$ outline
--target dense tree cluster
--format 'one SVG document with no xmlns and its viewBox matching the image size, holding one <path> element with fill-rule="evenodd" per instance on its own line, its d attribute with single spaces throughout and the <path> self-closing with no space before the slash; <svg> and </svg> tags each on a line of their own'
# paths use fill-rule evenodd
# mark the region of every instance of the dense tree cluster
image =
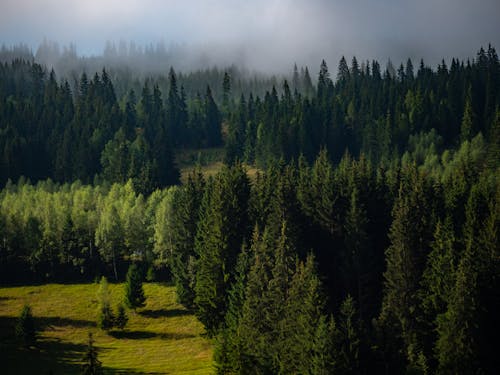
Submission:
<svg viewBox="0 0 500 375">
<path fill-rule="evenodd" d="M 79 183 L 68 185 L 55 185 L 51 180 L 34 186 L 21 183 L 17 185 L 9 185 L 1 192 L 0 225 L 1 241 L 0 259 L 1 269 L 0 274 L 3 281 L 68 280 L 92 280 L 97 276 L 108 275 L 115 280 L 124 278 L 129 263 L 134 259 L 142 260 L 149 265 L 153 263 L 153 244 L 156 223 L 155 218 L 158 203 L 175 190 L 156 191 L 146 199 L 134 191 L 132 181 L 124 185 L 115 184 L 109 188 L 84 186 Z"/>
<path fill-rule="evenodd" d="M 336 82 L 331 81 L 326 64 L 322 64 L 316 91 L 309 97 L 285 87 L 280 99 L 275 89 L 262 100 L 249 96 L 233 103 L 229 76 L 224 81 L 226 96 L 219 110 L 208 89 L 201 123 L 227 121 L 226 137 L 227 163 L 215 176 L 205 177 L 198 168 L 192 171 L 185 184 L 143 195 L 157 186 L 139 187 L 146 179 L 134 175 L 112 180 L 120 183 L 92 187 L 78 183 L 59 185 L 49 181 L 32 185 L 22 180 L 17 184 L 8 183 L 0 195 L 0 276 L 10 282 L 20 275 L 41 279 L 93 278 L 99 272 L 121 280 L 130 262 L 174 280 L 180 302 L 194 311 L 216 344 L 215 357 L 218 373 L 389 374 L 459 374 L 494 373 L 499 366 L 495 343 L 499 334 L 500 278 L 499 227 L 500 167 L 498 147 L 500 122 L 499 63 L 494 49 L 480 51 L 476 61 L 464 65 L 454 60 L 449 70 L 442 62 L 436 73 L 422 64 L 415 76 L 411 62 L 396 72 L 388 68 L 382 76 L 377 63 L 348 66 L 343 58 Z M 184 118 L 184 112 L 169 112 L 168 105 L 181 109 L 182 97 L 168 93 L 166 117 Z M 250 177 L 241 161 L 258 165 L 259 171 Z M 155 111 L 139 105 L 137 111 L 153 119 Z M 141 127 L 146 144 L 149 131 L 159 134 L 156 127 Z M 212 142 L 222 142 L 221 132 L 213 133 Z M 195 114 L 189 111 L 187 124 Z"/>
<path fill-rule="evenodd" d="M 408 150 L 410 136 L 433 131 L 440 141 L 435 147 L 450 147 L 471 139 L 481 131 L 483 135 L 494 136 L 500 98 L 500 65 L 495 48 L 490 47 L 487 51 L 481 49 L 474 61 L 465 63 L 453 59 L 449 68 L 443 60 L 435 72 L 422 61 L 417 69 L 413 69 L 413 62 L 409 60 L 396 71 L 390 63 L 383 72 L 377 61 L 359 63 L 354 56 L 350 68 L 344 58 L 340 60 L 336 81 L 332 79 L 325 61 L 321 65 L 315 95 L 307 95 L 305 89 L 295 84 L 291 87 L 285 80 L 280 94 L 274 88 L 262 98 L 249 94 L 242 96 L 229 119 L 229 132 L 227 144 L 227 161 L 239 160 L 262 166 L 282 158 L 289 161 L 304 155 L 308 161 L 312 161 L 321 148 L 326 148 L 334 161 L 338 162 L 346 150 L 352 155 L 363 153 L 374 163 L 382 162 L 386 164 L 396 155 Z"/>
<path fill-rule="evenodd" d="M 58 83 L 53 71 L 48 74 L 39 64 L 17 60 L 0 66 L 0 181 L 3 185 L 9 179 L 17 180 L 21 176 L 27 176 L 34 181 L 49 178 L 59 182 L 70 182 L 77 180 L 87 183 L 100 180 L 123 183 L 132 178 L 135 189 L 145 194 L 151 193 L 154 189 L 179 183 L 179 172 L 174 161 L 173 147 L 214 147 L 222 144 L 220 111 L 212 96 L 211 89 L 207 86 L 204 96 L 199 95 L 191 102 L 189 114 L 184 89 L 178 87 L 175 71 L 170 71 L 168 96 L 164 99 L 158 85 L 145 81 L 139 96 L 132 90 L 119 102 L 110 78 L 106 70 L 90 79 L 83 72 L 74 91 L 67 81 Z"/>
</svg>

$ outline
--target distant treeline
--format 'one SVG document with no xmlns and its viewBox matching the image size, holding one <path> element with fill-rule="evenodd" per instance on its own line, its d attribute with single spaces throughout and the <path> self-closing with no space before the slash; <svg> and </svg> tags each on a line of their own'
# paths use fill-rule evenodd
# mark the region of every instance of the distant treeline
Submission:
<svg viewBox="0 0 500 375">
<path fill-rule="evenodd" d="M 114 85 L 106 69 L 92 77 L 82 74 L 74 91 L 66 80 L 59 82 L 53 72 L 48 73 L 38 64 L 20 60 L 0 65 L 0 183 L 26 176 L 35 181 L 50 178 L 58 182 L 71 182 L 78 179 L 85 183 L 94 181 L 123 182 L 134 179 L 138 191 L 146 193 L 178 182 L 178 171 L 173 161 L 174 149 L 226 146 L 226 162 L 231 163 L 237 160 L 263 167 L 282 158 L 287 162 L 304 155 L 311 162 L 322 147 L 326 148 L 335 164 L 346 151 L 355 157 L 363 153 L 371 162 L 387 164 L 407 151 L 416 153 L 421 159 L 425 153 L 454 147 L 481 132 L 491 144 L 490 158 L 497 159 L 498 131 L 497 122 L 500 99 L 500 71 L 498 57 L 492 46 L 487 51 L 481 49 L 473 62 L 462 63 L 453 59 L 449 69 L 443 62 L 435 72 L 421 63 L 415 73 L 411 60 L 395 71 L 390 65 L 383 73 L 377 62 L 359 64 L 354 57 L 350 68 L 344 58 L 340 62 L 335 82 L 331 79 L 326 63 L 322 63 L 316 88 L 312 84 L 308 72 L 295 70 L 291 82 L 284 81 L 280 93 L 274 87 L 261 98 L 250 91 L 239 96 L 234 93 L 234 80 L 228 72 L 208 71 L 191 74 L 205 88 L 193 94 L 194 87 L 180 85 L 175 71 L 171 68 L 168 79 L 146 80 L 137 91 L 132 89 L 121 99 L 117 98 Z M 217 100 L 205 82 L 212 82 L 220 89 L 221 97 Z M 126 73 L 117 83 L 128 87 Z M 193 96 L 189 99 L 186 90 L 190 90 Z"/>
</svg>

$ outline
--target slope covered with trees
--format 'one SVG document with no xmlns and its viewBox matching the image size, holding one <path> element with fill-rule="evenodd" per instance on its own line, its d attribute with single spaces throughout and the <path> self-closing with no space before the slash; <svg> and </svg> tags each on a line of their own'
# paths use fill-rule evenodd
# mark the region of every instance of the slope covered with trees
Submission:
<svg viewBox="0 0 500 375">
<path fill-rule="evenodd" d="M 36 181 L 49 176 L 65 184 L 46 181 L 33 185 L 23 180 L 16 184 L 9 182 L 0 195 L 0 261 L 2 281 L 90 279 L 102 274 L 122 280 L 130 262 L 176 284 L 179 301 L 194 311 L 216 344 L 215 358 L 218 373 L 310 373 L 315 374 L 426 373 L 454 374 L 493 373 L 499 366 L 494 344 L 499 333 L 499 185 L 500 67 L 495 50 L 491 47 L 466 64 L 453 60 L 449 69 L 444 62 L 434 71 L 422 63 L 415 73 L 411 60 L 395 72 L 390 66 L 382 73 L 377 63 L 340 62 L 337 79 L 333 82 L 323 62 L 314 94 L 307 95 L 284 84 L 281 95 L 274 89 L 262 98 L 249 94 L 235 99 L 228 76 L 222 81 L 227 96 L 217 103 L 208 88 L 204 99 L 186 100 L 177 86 L 173 69 L 170 74 L 170 90 L 164 101 L 158 88 L 145 86 L 139 104 L 130 99 L 123 108 L 111 99 L 101 116 L 116 114 L 121 121 L 88 122 L 100 144 L 99 156 L 83 176 L 30 175 L 27 169 L 2 169 L 5 180 L 24 174 Z M 194 131 L 201 145 L 226 145 L 226 164 L 217 175 L 207 178 L 196 168 L 182 186 L 164 187 L 178 181 L 163 176 L 175 173 L 171 150 L 194 142 L 186 131 Z M 32 92 L 14 92 L 3 96 L 4 114 L 14 120 L 37 102 Z M 10 120 L 4 146 L 26 147 L 20 133 L 31 140 L 23 122 Z M 19 62 L 3 66 L 4 74 L 19 78 L 15 71 L 37 66 Z M 104 72 L 88 84 L 112 91 Z M 250 180 L 243 163 L 259 165 L 260 171 Z M 65 130 L 83 128 L 76 111 Z M 96 174 L 96 184 L 68 183 L 76 177 L 88 183 Z M 137 122 L 127 129 L 127 110 Z M 50 80 L 42 79 L 43 93 Z M 98 137 L 110 125 L 108 136 Z M 37 143 L 53 138 L 40 136 Z M 70 154 L 80 163 L 74 148 Z"/>
</svg>

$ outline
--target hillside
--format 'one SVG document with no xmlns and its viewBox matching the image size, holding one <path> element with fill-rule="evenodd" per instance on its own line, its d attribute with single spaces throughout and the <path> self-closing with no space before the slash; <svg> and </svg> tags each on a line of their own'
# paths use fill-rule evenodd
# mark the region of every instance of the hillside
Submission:
<svg viewBox="0 0 500 375">
<path fill-rule="evenodd" d="M 0 360 L 6 370 L 3 374 L 77 374 L 81 373 L 80 362 L 86 347 L 87 332 L 93 332 L 96 346 L 106 374 L 144 374 L 207 374 L 212 372 L 212 350 L 210 342 L 203 336 L 204 329 L 193 315 L 175 302 L 175 288 L 153 283 L 144 285 L 147 302 L 146 306 L 136 312 L 128 311 L 130 320 L 124 332 L 113 331 L 108 334 L 95 327 L 97 303 L 96 296 L 98 284 L 59 285 L 55 284 L 39 286 L 0 288 Z M 37 325 L 41 330 L 36 348 L 22 349 L 15 337 L 14 330 L 16 318 L 25 303 L 30 303 Z M 123 284 L 110 285 L 114 306 L 122 299 Z"/>
</svg>

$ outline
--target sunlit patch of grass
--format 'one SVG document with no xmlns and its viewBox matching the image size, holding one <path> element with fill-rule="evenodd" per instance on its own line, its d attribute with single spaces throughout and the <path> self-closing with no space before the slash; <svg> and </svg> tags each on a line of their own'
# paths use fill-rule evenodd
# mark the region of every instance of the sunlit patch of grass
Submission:
<svg viewBox="0 0 500 375">
<path fill-rule="evenodd" d="M 99 358 L 102 362 L 106 373 L 113 374 L 123 373 L 160 374 L 213 374 L 212 355 L 212 346 L 209 340 L 203 336 L 204 330 L 199 321 L 189 312 L 176 302 L 174 288 L 156 283 L 148 283 L 144 285 L 147 300 L 146 306 L 136 311 L 128 310 L 129 321 L 125 331 L 114 330 L 108 333 L 99 330 L 95 324 L 97 313 L 97 284 L 60 285 L 56 284 L 35 286 L 0 288 L 0 358 L 2 365 L 2 374 L 77 374 L 81 372 L 80 362 L 86 347 L 87 335 L 89 331 L 94 333 L 95 344 L 99 351 Z M 15 321 L 25 303 L 30 304 L 37 324 L 41 329 L 36 347 L 28 349 L 23 348 L 14 335 Z M 123 284 L 110 284 L 113 308 L 123 300 Z"/>
</svg>

